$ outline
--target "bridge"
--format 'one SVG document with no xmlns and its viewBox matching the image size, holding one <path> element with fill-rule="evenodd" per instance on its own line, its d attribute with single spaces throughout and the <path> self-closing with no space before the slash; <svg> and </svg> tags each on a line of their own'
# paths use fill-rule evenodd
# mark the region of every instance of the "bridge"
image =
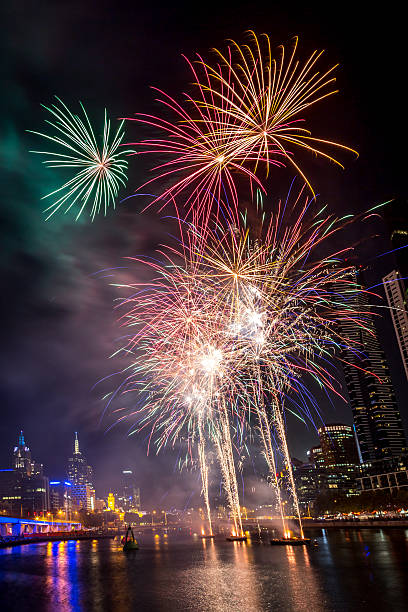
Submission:
<svg viewBox="0 0 408 612">
<path fill-rule="evenodd" d="M 57 519 L 49 521 L 41 519 L 11 517 L 11 516 L 0 515 L 0 536 L 4 537 L 12 535 L 13 536 L 22 536 L 25 534 L 34 534 L 56 532 L 64 532 L 81 529 L 81 525 L 78 521 L 60 520 Z"/>
</svg>

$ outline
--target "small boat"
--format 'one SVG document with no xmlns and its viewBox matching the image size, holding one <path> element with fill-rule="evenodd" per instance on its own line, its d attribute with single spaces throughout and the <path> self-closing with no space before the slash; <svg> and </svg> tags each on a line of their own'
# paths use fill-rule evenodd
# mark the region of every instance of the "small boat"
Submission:
<svg viewBox="0 0 408 612">
<path fill-rule="evenodd" d="M 233 535 L 226 537 L 226 541 L 247 541 L 247 536 L 243 535 L 244 536 L 236 536 Z"/>
<path fill-rule="evenodd" d="M 308 545 L 312 542 L 310 538 L 298 538 L 294 537 L 296 538 L 274 538 L 270 540 L 270 544 L 273 545 L 304 545 Z"/>
<path fill-rule="evenodd" d="M 215 535 L 214 534 L 210 534 L 206 535 L 207 534 L 202 534 L 198 536 L 202 539 L 211 539 L 215 538 Z"/>
<path fill-rule="evenodd" d="M 125 552 L 131 550 L 138 550 L 139 546 L 137 541 L 134 536 L 133 530 L 129 524 L 126 534 L 124 538 L 122 538 L 123 546 L 123 551 Z"/>
</svg>

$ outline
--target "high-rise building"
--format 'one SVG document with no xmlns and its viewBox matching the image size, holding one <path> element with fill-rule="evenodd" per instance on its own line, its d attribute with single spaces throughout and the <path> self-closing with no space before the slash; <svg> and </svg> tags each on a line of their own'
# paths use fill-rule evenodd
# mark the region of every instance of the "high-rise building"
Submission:
<svg viewBox="0 0 408 612">
<path fill-rule="evenodd" d="M 68 461 L 68 481 L 72 483 L 72 493 L 73 503 L 79 507 L 90 511 L 94 510 L 95 493 L 92 482 L 93 476 L 93 472 L 91 466 L 88 465 L 85 457 L 80 450 L 78 436 L 77 432 L 75 432 L 73 456 Z"/>
<path fill-rule="evenodd" d="M 13 453 L 13 468 L 17 471 L 28 476 L 30 476 L 32 472 L 32 466 L 31 453 L 29 447 L 26 445 L 23 431 L 20 432 L 18 443 L 14 448 Z"/>
<path fill-rule="evenodd" d="M 21 483 L 23 478 L 22 473 L 12 468 L 8 468 L 4 469 L 0 469 L 0 510 L 2 510 L 13 515 L 19 516 L 23 516 L 22 498 Z"/>
<path fill-rule="evenodd" d="M 329 424 L 319 428 L 318 433 L 321 445 L 322 455 L 327 476 L 327 488 L 338 491 L 348 496 L 356 493 L 357 464 L 359 463 L 359 459 L 353 429 L 351 426 L 342 424 Z"/>
<path fill-rule="evenodd" d="M 352 411 L 361 460 L 365 462 L 386 457 L 400 455 L 406 448 L 406 440 L 385 356 L 380 344 L 372 313 L 369 304 L 369 295 L 363 291 L 354 289 L 362 289 L 361 273 L 354 269 L 345 283 L 343 289 L 354 310 L 364 317 L 364 327 L 357 325 L 351 316 L 341 322 L 341 331 L 346 340 L 348 348 L 343 350 L 343 363 L 345 379 Z"/>
<path fill-rule="evenodd" d="M 63 513 L 63 518 L 68 519 L 72 519 L 72 483 L 64 480 L 61 481 L 57 480 L 53 480 L 49 482 L 50 502 L 50 509 L 53 514 L 56 515 Z"/>
<path fill-rule="evenodd" d="M 385 293 L 389 307 L 389 311 L 391 316 L 406 376 L 408 379 L 408 317 L 406 296 L 406 292 L 404 282 L 399 271 L 395 269 L 383 277 L 383 282 Z"/>
<path fill-rule="evenodd" d="M 323 460 L 326 467 L 330 466 L 345 465 L 356 465 L 359 461 L 356 443 L 352 427 L 344 424 L 329 424 L 319 428 L 318 433 L 321 445 L 322 455 Z"/>
<path fill-rule="evenodd" d="M 95 508 L 95 491 L 93 486 L 86 484 L 80 483 L 74 484 L 73 482 L 72 487 L 72 496 L 73 504 L 78 508 L 84 510 L 88 512 L 93 512 Z"/>
<path fill-rule="evenodd" d="M 21 484 L 21 494 L 23 511 L 30 516 L 36 513 L 43 513 L 48 511 L 50 503 L 49 500 L 49 478 L 41 475 L 32 475 L 27 477 L 23 477 Z"/>
<path fill-rule="evenodd" d="M 324 467 L 324 461 L 323 454 L 321 446 L 313 446 L 308 452 L 307 450 L 308 461 L 313 464 L 315 465 L 319 468 Z"/>
<path fill-rule="evenodd" d="M 46 512 L 49 508 L 49 481 L 47 477 L 43 476 L 43 466 L 32 460 L 30 450 L 25 441 L 23 431 L 21 431 L 19 437 L 17 445 L 13 447 L 12 462 L 12 468 L 3 470 L 0 470 L 0 502 L 4 509 L 20 516 L 32 515 L 36 513 Z"/>
<path fill-rule="evenodd" d="M 132 470 L 128 469 L 122 470 L 122 486 L 118 496 L 118 501 L 121 505 L 125 511 L 136 511 L 140 510 L 141 506 L 140 499 L 140 490 L 137 486 Z"/>
</svg>

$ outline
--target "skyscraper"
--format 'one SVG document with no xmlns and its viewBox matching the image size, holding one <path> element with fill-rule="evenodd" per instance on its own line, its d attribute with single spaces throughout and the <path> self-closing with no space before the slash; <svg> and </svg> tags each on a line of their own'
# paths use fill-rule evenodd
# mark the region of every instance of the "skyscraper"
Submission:
<svg viewBox="0 0 408 612">
<path fill-rule="evenodd" d="M 318 433 L 321 445 L 323 459 L 325 466 L 350 465 L 354 466 L 359 462 L 356 443 L 352 426 L 341 424 L 329 424 L 319 428 Z"/>
<path fill-rule="evenodd" d="M 132 470 L 128 469 L 122 470 L 122 489 L 121 494 L 123 509 L 127 511 L 130 510 L 140 510 L 140 490 L 137 486 L 135 480 Z"/>
<path fill-rule="evenodd" d="M 369 295 L 361 291 L 355 291 L 355 287 L 362 289 L 361 273 L 354 268 L 343 288 L 344 294 L 348 295 L 354 310 L 364 317 L 364 328 L 357 325 L 351 317 L 341 323 L 341 333 L 347 340 L 347 346 L 354 349 L 343 349 L 344 369 L 345 380 L 352 409 L 355 428 L 361 456 L 363 462 L 399 455 L 406 450 L 406 441 L 401 419 L 392 385 L 388 366 L 377 335 L 373 315 L 369 306 Z"/>
<path fill-rule="evenodd" d="M 79 449 L 79 442 L 77 432 L 75 432 L 74 445 L 74 452 L 72 457 L 68 461 L 68 479 L 72 484 L 72 495 L 73 501 L 77 506 L 91 512 L 94 508 L 95 492 L 93 488 L 92 480 L 93 476 L 92 468 L 87 463 L 86 459 Z"/>
<path fill-rule="evenodd" d="M 335 492 L 339 491 L 347 496 L 352 495 L 356 493 L 356 487 L 357 465 L 359 461 L 356 443 L 352 426 L 341 424 L 329 424 L 319 428 L 318 433 L 321 445 L 322 455 L 327 476 L 327 487 Z"/>
<path fill-rule="evenodd" d="M 19 435 L 18 444 L 14 447 L 13 454 L 13 468 L 20 473 L 25 475 L 30 476 L 32 472 L 32 466 L 31 453 L 29 447 L 26 445 L 23 431 L 21 430 Z"/>
<path fill-rule="evenodd" d="M 0 470 L 0 504 L 9 508 L 11 512 L 21 515 L 32 515 L 36 512 L 43 512 L 48 510 L 49 506 L 49 481 L 47 477 L 43 476 L 43 466 L 32 460 L 30 450 L 26 443 L 23 431 L 20 431 L 17 445 L 13 447 L 12 462 L 12 469 Z"/>
<path fill-rule="evenodd" d="M 406 301 L 406 292 L 404 282 L 398 270 L 394 269 L 387 275 L 383 277 L 383 283 L 387 300 L 390 310 L 389 310 L 392 320 L 405 372 L 408 379 L 408 317 Z"/>
</svg>

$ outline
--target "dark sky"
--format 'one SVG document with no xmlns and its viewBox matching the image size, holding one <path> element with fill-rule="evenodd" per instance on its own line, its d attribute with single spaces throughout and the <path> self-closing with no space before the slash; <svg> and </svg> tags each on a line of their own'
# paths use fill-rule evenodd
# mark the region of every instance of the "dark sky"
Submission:
<svg viewBox="0 0 408 612">
<path fill-rule="evenodd" d="M 175 95 L 187 87 L 190 77 L 180 53 L 192 56 L 195 51 L 206 54 L 212 46 L 223 46 L 226 37 L 242 39 L 246 28 L 269 33 L 274 44 L 288 43 L 296 33 L 301 39 L 300 53 L 305 55 L 315 48 L 327 49 L 327 64 L 341 63 L 337 81 L 342 92 L 309 115 L 320 136 L 343 142 L 359 150 L 360 158 L 348 157 L 345 172 L 305 157 L 305 166 L 322 199 L 338 212 L 358 212 L 391 197 L 407 197 L 404 140 L 405 19 L 399 13 L 399 3 L 387 2 L 378 13 L 374 3 L 220 2 L 48 2 L 34 1 L 4 3 L 0 13 L 1 105 L 0 121 L 2 322 L 1 369 L 0 467 L 9 467 L 11 447 L 23 427 L 35 458 L 43 462 L 50 477 L 62 477 L 72 446 L 73 430 L 79 430 L 82 447 L 95 468 L 97 493 L 103 494 L 123 467 L 133 466 L 139 478 L 146 507 L 167 494 L 168 504 L 183 505 L 193 490 L 198 492 L 197 475 L 179 474 L 174 469 L 177 453 L 146 457 L 146 444 L 142 438 L 127 438 L 125 426 L 106 431 L 111 420 L 101 418 L 104 405 L 96 382 L 118 367 L 108 358 L 120 333 L 111 304 L 117 295 L 108 280 L 95 275 L 101 269 L 123 265 L 123 257 L 149 252 L 169 233 L 169 225 L 153 212 L 139 216 L 142 203 L 132 198 L 92 224 L 85 216 L 75 224 L 72 214 L 45 222 L 40 197 L 59 184 L 55 172 L 44 168 L 28 150 L 39 144 L 25 129 L 43 129 L 41 103 L 50 103 L 56 94 L 73 108 L 79 99 L 84 102 L 93 121 L 101 121 L 105 106 L 113 118 L 151 111 L 153 95 L 148 86 L 157 85 Z M 386 345 L 401 408 L 405 411 L 406 385 L 393 339 Z M 294 455 L 302 456 L 317 439 L 313 430 L 293 426 L 290 439 Z M 268 190 L 271 201 L 286 193 L 293 176 L 286 170 L 279 172 Z M 131 160 L 128 187 L 120 196 L 127 196 L 145 179 L 141 163 Z M 348 406 L 321 407 L 326 421 L 351 420 Z M 367 228 L 366 258 L 387 247 L 386 239 L 370 240 Z M 381 259 L 375 267 L 373 282 L 392 265 L 391 259 Z M 389 320 L 381 323 L 382 335 L 393 338 Z M 137 138 L 135 125 L 128 126 L 129 141 Z M 382 233 L 381 223 L 372 231 Z"/>
</svg>

